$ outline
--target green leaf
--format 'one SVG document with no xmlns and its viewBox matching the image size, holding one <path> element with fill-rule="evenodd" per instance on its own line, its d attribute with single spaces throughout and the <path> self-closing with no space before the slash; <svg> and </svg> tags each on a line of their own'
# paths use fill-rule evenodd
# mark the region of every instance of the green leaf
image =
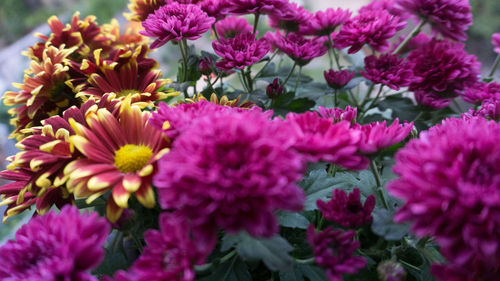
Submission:
<svg viewBox="0 0 500 281">
<path fill-rule="evenodd" d="M 409 228 L 409 224 L 397 224 L 393 222 L 394 213 L 382 208 L 376 208 L 372 213 L 373 218 L 373 222 L 371 227 L 373 232 L 378 235 L 389 241 L 396 241 L 401 240 L 404 236 L 408 234 Z"/>
<path fill-rule="evenodd" d="M 280 279 L 282 281 L 306 281 L 305 277 L 310 281 L 326 281 L 328 280 L 324 272 L 321 268 L 315 266 L 303 264 L 295 264 L 293 268 L 287 271 L 283 271 L 279 273 Z"/>
<path fill-rule="evenodd" d="M 308 176 L 302 180 L 302 181 L 299 185 L 303 188 L 306 194 L 305 210 L 308 211 L 317 209 L 316 202 L 318 199 L 325 200 L 330 197 L 335 184 L 339 182 L 335 179 L 329 176 L 325 170 L 315 170 L 310 172 Z"/>
<path fill-rule="evenodd" d="M 300 98 L 292 101 L 288 106 L 289 111 L 298 113 L 302 113 L 309 110 L 310 109 L 315 106 L 315 102 L 307 98 Z"/>
<path fill-rule="evenodd" d="M 284 212 L 278 212 L 278 218 L 280 225 L 285 227 L 294 228 L 307 229 L 310 223 L 308 219 L 301 215 L 302 214 L 292 212 L 288 212 L 282 211 Z"/>
<path fill-rule="evenodd" d="M 201 281 L 252 281 L 252 277 L 248 269 L 248 267 L 242 260 L 237 257 L 235 257 L 217 266 L 214 272 L 210 275 L 199 280 Z"/>
<path fill-rule="evenodd" d="M 285 270 L 289 268 L 293 265 L 293 259 L 289 254 L 293 249 L 286 239 L 278 235 L 266 239 L 260 238 L 255 238 L 245 233 L 240 233 L 238 245 L 236 247 L 238 254 L 245 260 L 262 260 L 269 269 L 273 271 Z"/>
</svg>

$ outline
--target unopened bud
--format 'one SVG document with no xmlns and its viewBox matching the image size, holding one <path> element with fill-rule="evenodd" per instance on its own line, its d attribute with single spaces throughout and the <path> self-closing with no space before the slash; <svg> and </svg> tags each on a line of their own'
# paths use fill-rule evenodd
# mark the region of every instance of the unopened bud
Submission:
<svg viewBox="0 0 500 281">
<path fill-rule="evenodd" d="M 267 96 L 271 99 L 275 99 L 279 97 L 283 92 L 284 88 L 281 84 L 278 78 L 275 78 L 272 83 L 267 86 L 266 92 Z"/>
<path fill-rule="evenodd" d="M 199 72 L 204 75 L 208 75 L 212 73 L 212 66 L 213 62 L 211 58 L 209 57 L 205 57 L 200 60 L 198 68 Z"/>
</svg>

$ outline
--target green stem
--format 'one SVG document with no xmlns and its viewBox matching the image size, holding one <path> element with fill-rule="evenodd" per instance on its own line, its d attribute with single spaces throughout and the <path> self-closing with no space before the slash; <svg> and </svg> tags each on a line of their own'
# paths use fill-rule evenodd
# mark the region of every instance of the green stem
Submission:
<svg viewBox="0 0 500 281">
<path fill-rule="evenodd" d="M 371 160 L 370 163 L 370 168 L 374 176 L 376 183 L 377 187 L 377 191 L 381 199 L 383 204 L 386 209 L 389 209 L 389 206 L 386 199 L 382 189 L 382 186 L 379 171 L 378 173 L 378 169 L 374 160 Z"/>
<path fill-rule="evenodd" d="M 272 61 L 276 56 L 278 52 L 275 52 L 262 68 L 260 69 L 254 77 L 254 79 L 258 78 L 262 72 Z"/>
<path fill-rule="evenodd" d="M 295 86 L 294 93 L 296 93 L 298 88 L 301 76 L 302 70 L 302 66 L 299 67 L 298 77 L 297 77 Z"/>
<path fill-rule="evenodd" d="M 338 105 L 338 96 L 337 98 L 338 90 L 336 89 L 334 89 L 334 107 L 337 107 Z"/>
<path fill-rule="evenodd" d="M 424 112 L 422 111 L 421 110 L 418 114 L 411 122 L 415 122 L 419 120 L 422 116 Z"/>
<path fill-rule="evenodd" d="M 333 47 L 334 43 L 333 45 L 333 41 L 330 35 L 329 37 L 328 35 L 330 47 L 329 50 L 330 53 L 330 49 L 331 50 L 334 56 L 335 60 L 338 70 L 341 70 L 342 69 L 339 62 L 339 58 Z"/>
<path fill-rule="evenodd" d="M 363 98 L 360 103 L 360 105 L 359 109 L 363 110 L 364 105 L 368 102 L 368 98 L 373 90 L 375 86 L 375 84 L 371 84 L 366 94 Z"/>
<path fill-rule="evenodd" d="M 258 26 L 260 15 L 260 13 L 256 13 L 255 16 L 254 24 L 253 29 L 253 34 L 256 34 Z"/>
<path fill-rule="evenodd" d="M 183 40 L 178 42 L 180 49 L 183 61 L 183 77 L 182 81 L 178 81 L 181 82 L 186 82 L 187 78 L 187 55 L 183 46 L 184 38 Z"/>
<path fill-rule="evenodd" d="M 245 73 L 245 77 L 246 77 L 250 92 L 253 92 L 253 82 L 251 76 L 251 71 L 250 67 L 249 67 L 247 72 L 243 72 Z"/>
<path fill-rule="evenodd" d="M 497 69 L 500 64 L 500 54 L 498 54 L 495 61 L 493 66 L 488 76 L 488 78 L 492 78 Z"/>
<path fill-rule="evenodd" d="M 220 41 L 220 38 L 217 31 L 215 27 L 215 22 L 212 26 L 212 29 L 217 40 L 218 41 Z"/>
<path fill-rule="evenodd" d="M 301 264 L 313 264 L 315 262 L 315 258 L 313 257 L 306 259 L 296 259 L 295 262 Z"/>
<path fill-rule="evenodd" d="M 394 50 L 392 54 L 395 55 L 399 53 L 408 43 L 412 38 L 419 34 L 421 29 L 426 22 L 426 20 L 422 19 L 421 19 L 419 23 L 417 25 L 411 32 L 395 50 Z"/>
<path fill-rule="evenodd" d="M 294 72 L 297 65 L 297 63 L 295 62 L 290 72 L 283 83 L 284 87 L 288 81 L 291 77 Z"/>
<path fill-rule="evenodd" d="M 384 85 L 382 84 L 381 83 L 380 88 L 376 96 L 373 100 L 369 107 L 369 109 L 374 107 L 378 101 L 382 93 L 382 92 Z"/>
<path fill-rule="evenodd" d="M 422 271 L 421 269 L 409 263 L 402 260 L 399 260 L 400 263 L 405 266 L 412 269 L 413 270 L 419 273 L 423 272 Z"/>
<path fill-rule="evenodd" d="M 240 80 L 240 82 L 245 89 L 247 93 L 250 93 L 249 89 L 246 83 L 246 79 L 245 77 L 244 70 L 240 70 L 242 71 L 239 73 L 238 72 L 238 76 Z"/>
</svg>

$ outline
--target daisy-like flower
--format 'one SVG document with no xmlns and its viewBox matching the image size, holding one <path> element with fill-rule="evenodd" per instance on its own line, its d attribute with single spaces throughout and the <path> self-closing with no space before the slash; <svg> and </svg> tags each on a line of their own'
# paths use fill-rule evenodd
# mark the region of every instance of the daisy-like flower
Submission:
<svg viewBox="0 0 500 281">
<path fill-rule="evenodd" d="M 148 17 L 142 24 L 145 30 L 139 32 L 143 35 L 149 37 L 158 37 L 151 45 L 152 49 L 157 48 L 172 40 L 179 41 L 184 39 L 195 40 L 201 37 L 203 33 L 209 30 L 216 19 L 208 16 L 198 5 L 190 4 L 180 4 L 176 2 L 173 2 L 161 7 Z"/>
<path fill-rule="evenodd" d="M 108 191 L 112 192 L 107 204 L 106 215 L 111 222 L 117 221 L 124 208 L 128 208 L 128 200 L 133 192 L 142 205 L 148 208 L 155 207 L 155 198 L 151 180 L 156 170 L 156 161 L 162 156 L 168 152 L 169 143 L 162 135 L 160 130 L 153 127 L 149 122 L 150 112 L 142 112 L 137 105 L 130 105 L 130 99 L 126 99 L 121 105 L 119 111 L 116 115 L 104 108 L 86 111 L 85 123 L 80 123 L 73 119 L 68 119 L 76 135 L 70 136 L 70 141 L 83 155 L 81 159 L 74 160 L 65 167 L 64 172 L 69 178 L 67 185 L 70 191 L 74 193 L 76 197 L 88 197 L 87 202 L 92 201 Z"/>
<path fill-rule="evenodd" d="M 295 3 L 289 3 L 284 10 L 274 11 L 269 14 L 270 26 L 277 29 L 281 29 L 290 32 L 298 32 L 303 33 L 302 30 L 307 24 L 309 20 L 313 17 L 313 14 L 302 6 Z"/>
<path fill-rule="evenodd" d="M 222 60 L 216 63 L 217 67 L 223 70 L 230 70 L 234 68 L 243 69 L 247 66 L 249 66 L 261 60 L 269 51 L 270 47 L 266 39 L 262 38 L 257 40 L 254 34 L 250 33 L 244 33 L 242 34 L 237 34 L 234 38 L 224 39 L 212 42 L 212 46 L 216 54 L 220 56 Z"/>
<path fill-rule="evenodd" d="M 140 22 L 145 21 L 150 14 L 152 14 L 161 7 L 165 5 L 167 1 L 165 0 L 131 0 L 128 5 L 129 13 L 124 13 L 125 18 L 130 21 L 135 21 Z"/>
<path fill-rule="evenodd" d="M 290 33 L 284 36 L 283 36 L 279 30 L 274 33 L 267 33 L 266 36 L 267 39 L 273 46 L 289 56 L 292 59 L 300 66 L 306 65 L 313 59 L 325 55 L 328 50 L 325 44 L 325 39 L 316 37 L 310 38 L 306 38 L 305 36 L 295 33 Z"/>
<path fill-rule="evenodd" d="M 21 90 L 18 92 L 6 92 L 3 97 L 5 106 L 20 106 L 10 109 L 9 113 L 15 117 L 10 122 L 17 127 L 11 135 L 19 140 L 26 136 L 21 130 L 40 125 L 41 121 L 51 116 L 59 114 L 64 110 L 74 105 L 78 106 L 81 104 L 81 100 L 75 97 L 74 91 L 64 83 L 71 77 L 69 75 L 68 58 L 76 49 L 76 47 L 70 49 L 58 48 L 50 46 L 43 51 L 42 61 L 32 61 L 28 71 L 29 75 L 25 75 L 24 80 L 24 84 L 13 84 Z"/>
<path fill-rule="evenodd" d="M 500 33 L 496 33 L 492 35 L 492 44 L 494 47 L 494 51 L 499 54 L 500 54 Z"/>
<path fill-rule="evenodd" d="M 364 71 L 361 71 L 361 75 L 376 84 L 380 84 L 385 85 L 394 90 L 398 90 L 402 87 L 409 86 L 412 81 L 413 76 L 412 67 L 406 60 L 395 55 L 387 54 L 383 54 L 378 57 L 374 55 L 368 56 L 364 58 L 365 64 Z"/>
<path fill-rule="evenodd" d="M 215 25 L 216 31 L 220 38 L 228 39 L 236 37 L 239 34 L 247 33 L 251 33 L 253 29 L 252 27 L 245 18 L 238 17 L 234 16 L 230 16 L 218 22 Z"/>
<path fill-rule="evenodd" d="M 405 121 L 405 124 L 400 124 L 397 117 L 392 124 L 388 128 L 386 121 L 373 123 L 365 125 L 356 124 L 353 129 L 361 132 L 362 136 L 362 140 L 360 143 L 360 151 L 365 154 L 372 154 L 401 142 L 408 136 L 413 128 L 413 122 L 409 123 Z"/>
<path fill-rule="evenodd" d="M 344 10 L 340 8 L 335 9 L 329 8 L 324 11 L 317 11 L 307 22 L 303 32 L 307 34 L 321 36 L 330 36 L 334 32 L 336 28 L 345 23 L 350 18 L 352 13 L 348 10 Z"/>
<path fill-rule="evenodd" d="M 97 281 L 97 278 L 91 275 L 90 271 L 96 268 L 105 256 L 103 247 L 110 230 L 109 224 L 96 213 L 90 214 L 81 214 L 77 207 L 67 206 L 58 214 L 51 212 L 43 216 L 35 217 L 17 231 L 14 240 L 10 240 L 0 248 L 0 279 L 16 281 L 25 280 L 62 280 L 85 281 Z"/>
<path fill-rule="evenodd" d="M 230 99 L 226 96 L 225 95 L 220 98 L 219 99 L 215 93 L 213 93 L 208 101 L 213 104 L 222 105 L 222 106 L 239 108 L 244 109 L 248 109 L 252 108 L 256 106 L 255 103 L 245 100 L 241 101 L 241 96 L 239 96 L 235 99 Z M 179 102 L 182 104 L 183 103 L 191 103 L 189 104 L 197 103 L 201 101 L 207 101 L 207 99 L 201 94 L 197 94 L 192 97 L 193 98 L 188 98 L 183 101 Z"/>
</svg>

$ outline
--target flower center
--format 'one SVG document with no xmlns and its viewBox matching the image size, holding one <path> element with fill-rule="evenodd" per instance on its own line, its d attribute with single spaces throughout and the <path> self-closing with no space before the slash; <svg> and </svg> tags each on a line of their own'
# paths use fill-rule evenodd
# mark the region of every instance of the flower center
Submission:
<svg viewBox="0 0 500 281">
<path fill-rule="evenodd" d="M 120 171 L 124 173 L 135 172 L 141 169 L 146 165 L 153 155 L 153 151 L 148 147 L 143 145 L 138 145 L 128 144 L 123 146 L 115 153 L 114 160 L 114 164 Z"/>
<path fill-rule="evenodd" d="M 134 89 L 124 89 L 117 93 L 117 97 L 125 97 L 129 95 L 141 94 L 140 93 L 138 90 Z"/>
</svg>

